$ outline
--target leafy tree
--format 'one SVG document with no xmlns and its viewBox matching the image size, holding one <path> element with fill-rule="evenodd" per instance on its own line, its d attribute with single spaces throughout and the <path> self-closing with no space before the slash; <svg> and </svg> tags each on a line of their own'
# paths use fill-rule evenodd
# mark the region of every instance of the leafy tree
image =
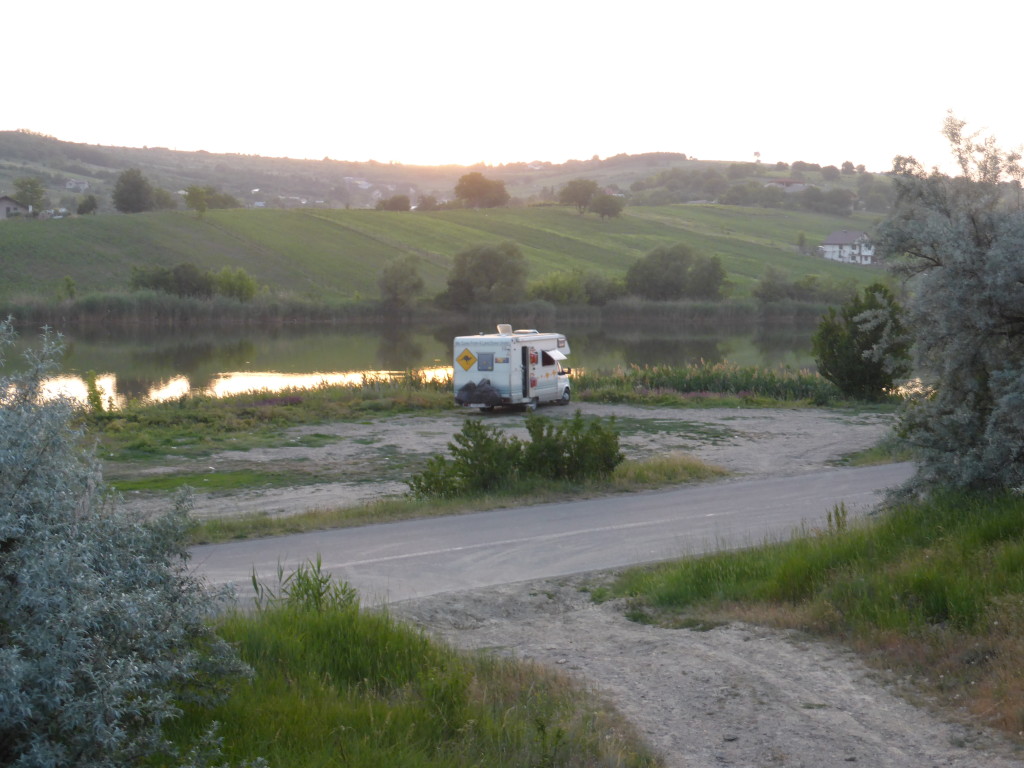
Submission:
<svg viewBox="0 0 1024 768">
<path fill-rule="evenodd" d="M 401 259 L 395 259 L 385 266 L 378 280 L 382 303 L 387 307 L 395 310 L 406 309 L 412 306 L 424 289 L 424 281 L 418 271 L 418 260 L 415 256 L 409 255 Z"/>
<path fill-rule="evenodd" d="M 833 165 L 822 167 L 820 172 L 823 180 L 831 182 L 837 181 L 841 175 L 840 169 Z"/>
<path fill-rule="evenodd" d="M 686 289 L 689 269 L 695 254 L 687 245 L 681 243 L 673 246 L 659 246 L 629 267 L 626 274 L 626 286 L 629 293 L 651 300 L 676 300 L 682 297 Z"/>
<path fill-rule="evenodd" d="M 572 205 L 576 207 L 579 214 L 583 214 L 588 208 L 594 195 L 598 193 L 598 185 L 596 181 L 581 178 L 572 180 L 565 185 L 559 193 L 559 203 L 563 205 Z"/>
<path fill-rule="evenodd" d="M 381 200 L 376 205 L 376 210 L 403 212 L 407 212 L 411 210 L 411 202 L 408 195 L 400 194 Z"/>
<path fill-rule="evenodd" d="M 516 243 L 506 242 L 501 244 L 476 246 L 456 254 L 447 282 L 447 290 L 438 298 L 443 305 L 456 309 L 466 309 L 475 304 L 506 303 L 523 300 L 526 294 L 527 261 Z"/>
<path fill-rule="evenodd" d="M 819 373 L 837 386 L 844 395 L 865 400 L 880 400 L 894 385 L 896 379 L 907 375 L 909 368 L 908 342 L 902 320 L 903 311 L 890 290 L 879 283 L 874 283 L 837 310 L 830 306 L 812 338 L 812 347 Z"/>
<path fill-rule="evenodd" d="M 753 206 L 759 205 L 761 201 L 766 188 L 758 182 L 751 181 L 741 184 L 737 184 L 730 187 L 720 201 L 723 205 Z"/>
<path fill-rule="evenodd" d="M 480 172 L 472 172 L 461 176 L 455 188 L 455 196 L 470 208 L 487 208 L 505 206 L 510 198 L 503 181 L 486 179 Z"/>
<path fill-rule="evenodd" d="M 190 522 L 185 498 L 168 514 L 143 520 L 121 510 L 105 493 L 99 465 L 85 440 L 77 407 L 66 398 L 41 397 L 44 381 L 53 373 L 62 350 L 58 338 L 46 333 L 39 350 L 26 355 L 27 372 L 0 378 L 0 623 L 0 765 L 33 768 L 105 767 L 167 763 L 169 749 L 162 726 L 180 713 L 178 702 L 213 703 L 222 698 L 232 677 L 246 671 L 232 651 L 213 631 L 207 619 L 216 602 L 189 568 L 185 536 Z M 16 340 L 9 321 L 0 323 L 0 363 Z"/>
<path fill-rule="evenodd" d="M 728 177 L 733 180 L 737 180 L 757 174 L 757 169 L 755 164 L 742 162 L 744 163 L 731 163 L 726 172 Z"/>
<path fill-rule="evenodd" d="M 597 193 L 592 197 L 589 208 L 593 212 L 598 214 L 601 219 L 608 218 L 613 218 L 619 216 L 625 207 L 625 199 L 619 196 L 602 193 Z"/>
<path fill-rule="evenodd" d="M 438 210 L 440 206 L 436 197 L 432 195 L 420 195 L 416 208 L 417 211 L 433 211 Z"/>
<path fill-rule="evenodd" d="M 204 187 L 207 205 L 209 209 L 222 209 L 239 208 L 243 206 L 234 196 L 228 193 L 220 191 L 211 186 Z"/>
<path fill-rule="evenodd" d="M 699 254 L 683 242 L 670 246 L 659 246 L 629 267 L 626 274 L 626 287 L 628 292 L 649 300 L 668 301 L 686 298 L 720 298 L 725 279 L 725 272 L 717 258 L 710 259 Z"/>
<path fill-rule="evenodd" d="M 38 215 L 39 211 L 43 209 L 46 196 L 45 189 L 41 180 L 34 177 L 22 177 L 13 181 L 15 191 L 14 198 L 23 205 L 30 206 L 34 215 Z"/>
<path fill-rule="evenodd" d="M 726 279 L 727 275 L 719 257 L 714 256 L 706 258 L 700 257 L 695 259 L 690 269 L 686 294 L 688 298 L 717 299 L 722 298 L 726 287 Z"/>
<path fill-rule="evenodd" d="M 626 296 L 626 288 L 623 278 L 609 278 L 598 275 L 591 274 L 584 277 L 584 286 L 586 290 L 588 304 L 596 306 L 603 306 L 611 301 Z"/>
<path fill-rule="evenodd" d="M 185 201 L 187 208 L 195 211 L 201 219 L 208 208 L 206 189 L 196 185 L 191 185 L 186 188 Z"/>
<path fill-rule="evenodd" d="M 172 268 L 154 267 L 145 269 L 133 267 L 130 284 L 133 289 L 147 289 L 173 294 L 184 297 L 209 298 L 216 294 L 244 302 L 253 299 L 259 290 L 256 280 L 241 267 L 235 268 L 224 267 L 217 273 L 201 269 L 190 263 L 181 263 Z"/>
<path fill-rule="evenodd" d="M 755 299 L 762 303 L 772 303 L 788 301 L 811 302 L 827 304 L 836 304 L 849 301 L 856 292 L 851 282 L 838 283 L 822 280 L 818 275 L 807 275 L 795 281 L 789 280 L 783 272 L 769 264 L 752 293 Z"/>
<path fill-rule="evenodd" d="M 202 270 L 190 263 L 181 263 L 170 269 L 159 267 L 148 269 L 132 268 L 131 286 L 136 289 L 150 289 L 178 295 L 183 297 L 190 296 L 205 298 L 212 296 L 215 291 L 215 277 L 210 272 Z"/>
<path fill-rule="evenodd" d="M 842 163 L 841 168 L 841 173 L 845 175 L 852 175 L 855 171 L 855 167 L 852 162 L 847 160 Z"/>
<path fill-rule="evenodd" d="M 791 167 L 793 171 L 821 171 L 821 165 L 814 163 L 806 163 L 808 162 L 798 160 L 793 162 Z"/>
<path fill-rule="evenodd" d="M 1018 488 L 1024 485 L 1024 314 L 1024 214 L 1003 182 L 1021 175 L 1020 153 L 1000 150 L 994 139 L 964 134 L 965 123 L 949 114 L 943 128 L 962 175 L 953 178 L 937 171 L 927 173 L 913 157 L 897 157 L 892 171 L 898 197 L 893 213 L 881 228 L 879 242 L 909 283 L 908 324 L 912 332 L 914 369 L 928 390 L 926 395 L 913 399 L 901 414 L 901 431 L 920 454 L 915 487 Z"/>
<path fill-rule="evenodd" d="M 123 213 L 135 213 L 149 211 L 154 208 L 154 196 L 153 187 L 139 169 L 133 168 L 123 172 L 118 176 L 113 193 L 113 201 L 116 209 Z"/>
<path fill-rule="evenodd" d="M 255 279 L 240 267 L 234 269 L 225 267 L 213 276 L 214 289 L 217 294 L 243 302 L 253 300 L 258 290 L 258 285 Z"/>
<path fill-rule="evenodd" d="M 58 291 L 58 298 L 62 300 L 64 299 L 71 300 L 75 299 L 77 292 L 77 286 L 73 278 L 66 274 Z"/>
<path fill-rule="evenodd" d="M 549 275 L 543 280 L 530 286 L 529 293 L 529 298 L 547 301 L 563 306 L 582 305 L 589 303 L 584 274 L 577 270 L 570 272 L 556 272 Z"/>
<path fill-rule="evenodd" d="M 811 186 L 796 195 L 802 208 L 812 212 L 835 215 L 848 216 L 852 214 L 856 196 L 851 190 L 836 188 L 823 191 L 818 187 Z"/>
<path fill-rule="evenodd" d="M 176 196 L 171 193 L 167 190 L 159 187 L 154 187 L 152 191 L 152 210 L 175 210 L 178 206 L 178 202 Z"/>
<path fill-rule="evenodd" d="M 77 207 L 77 213 L 80 215 L 95 214 L 99 206 L 98 201 L 95 195 L 89 193 Z"/>
</svg>

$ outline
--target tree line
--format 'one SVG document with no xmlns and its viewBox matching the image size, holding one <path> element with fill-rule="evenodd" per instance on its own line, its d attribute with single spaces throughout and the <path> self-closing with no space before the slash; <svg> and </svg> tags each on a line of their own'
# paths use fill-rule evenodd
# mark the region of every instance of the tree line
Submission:
<svg viewBox="0 0 1024 768">
<path fill-rule="evenodd" d="M 683 243 L 657 247 L 631 265 L 623 278 L 610 278 L 577 271 L 555 273 L 533 285 L 527 285 L 528 262 L 516 242 L 473 246 L 456 254 L 443 291 L 432 300 L 442 308 L 464 311 L 476 305 L 517 303 L 535 298 L 562 305 L 603 305 L 612 300 L 630 295 L 653 301 L 671 301 L 683 299 L 721 300 L 727 289 L 727 276 L 718 256 L 705 256 Z M 378 282 L 382 303 L 395 310 L 408 310 L 420 298 L 425 286 L 418 272 L 418 257 L 408 256 L 391 262 L 382 269 Z"/>
</svg>

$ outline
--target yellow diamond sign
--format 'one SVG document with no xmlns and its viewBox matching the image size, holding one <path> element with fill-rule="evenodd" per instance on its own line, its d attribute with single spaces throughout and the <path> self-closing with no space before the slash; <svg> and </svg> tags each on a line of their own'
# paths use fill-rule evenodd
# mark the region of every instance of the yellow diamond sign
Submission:
<svg viewBox="0 0 1024 768">
<path fill-rule="evenodd" d="M 456 358 L 457 362 L 462 366 L 465 371 L 467 371 L 476 363 L 477 359 L 469 349 L 467 348 Z"/>
</svg>

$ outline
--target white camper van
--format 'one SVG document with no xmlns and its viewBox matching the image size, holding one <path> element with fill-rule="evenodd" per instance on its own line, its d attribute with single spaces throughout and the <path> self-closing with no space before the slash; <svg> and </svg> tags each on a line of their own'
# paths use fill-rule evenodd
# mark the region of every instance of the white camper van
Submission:
<svg viewBox="0 0 1024 768">
<path fill-rule="evenodd" d="M 571 351 L 564 335 L 555 333 L 542 333 L 535 330 L 513 330 L 510 324 L 498 324 L 496 333 L 454 337 L 454 377 L 455 402 L 460 405 L 490 410 L 497 406 L 522 405 L 531 409 L 544 402 L 569 403 L 571 395 L 569 377 L 571 370 L 561 365 Z"/>
</svg>

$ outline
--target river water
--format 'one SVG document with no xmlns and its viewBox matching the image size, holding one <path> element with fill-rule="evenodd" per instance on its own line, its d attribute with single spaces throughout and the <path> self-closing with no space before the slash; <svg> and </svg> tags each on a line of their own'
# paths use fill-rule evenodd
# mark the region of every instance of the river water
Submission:
<svg viewBox="0 0 1024 768">
<path fill-rule="evenodd" d="M 422 369 L 430 375 L 445 375 L 451 370 L 453 335 L 495 330 L 491 328 L 456 329 L 415 327 L 380 329 L 303 328 L 136 330 L 117 331 L 63 329 L 66 345 L 62 378 L 53 386 L 84 398 L 86 372 L 94 372 L 105 402 L 129 399 L 167 399 L 197 391 L 221 394 L 253 390 L 314 386 L 321 382 L 358 382 L 363 376 Z M 590 371 L 612 370 L 623 365 L 682 365 L 705 362 L 771 367 L 814 368 L 809 339 L 814 328 L 694 334 L 680 328 L 661 332 L 542 328 L 566 333 L 572 351 L 565 365 Z M 35 343 L 32 331 L 21 330 L 20 348 Z M 19 368 L 17 352 L 7 362 L 7 370 Z"/>
</svg>

